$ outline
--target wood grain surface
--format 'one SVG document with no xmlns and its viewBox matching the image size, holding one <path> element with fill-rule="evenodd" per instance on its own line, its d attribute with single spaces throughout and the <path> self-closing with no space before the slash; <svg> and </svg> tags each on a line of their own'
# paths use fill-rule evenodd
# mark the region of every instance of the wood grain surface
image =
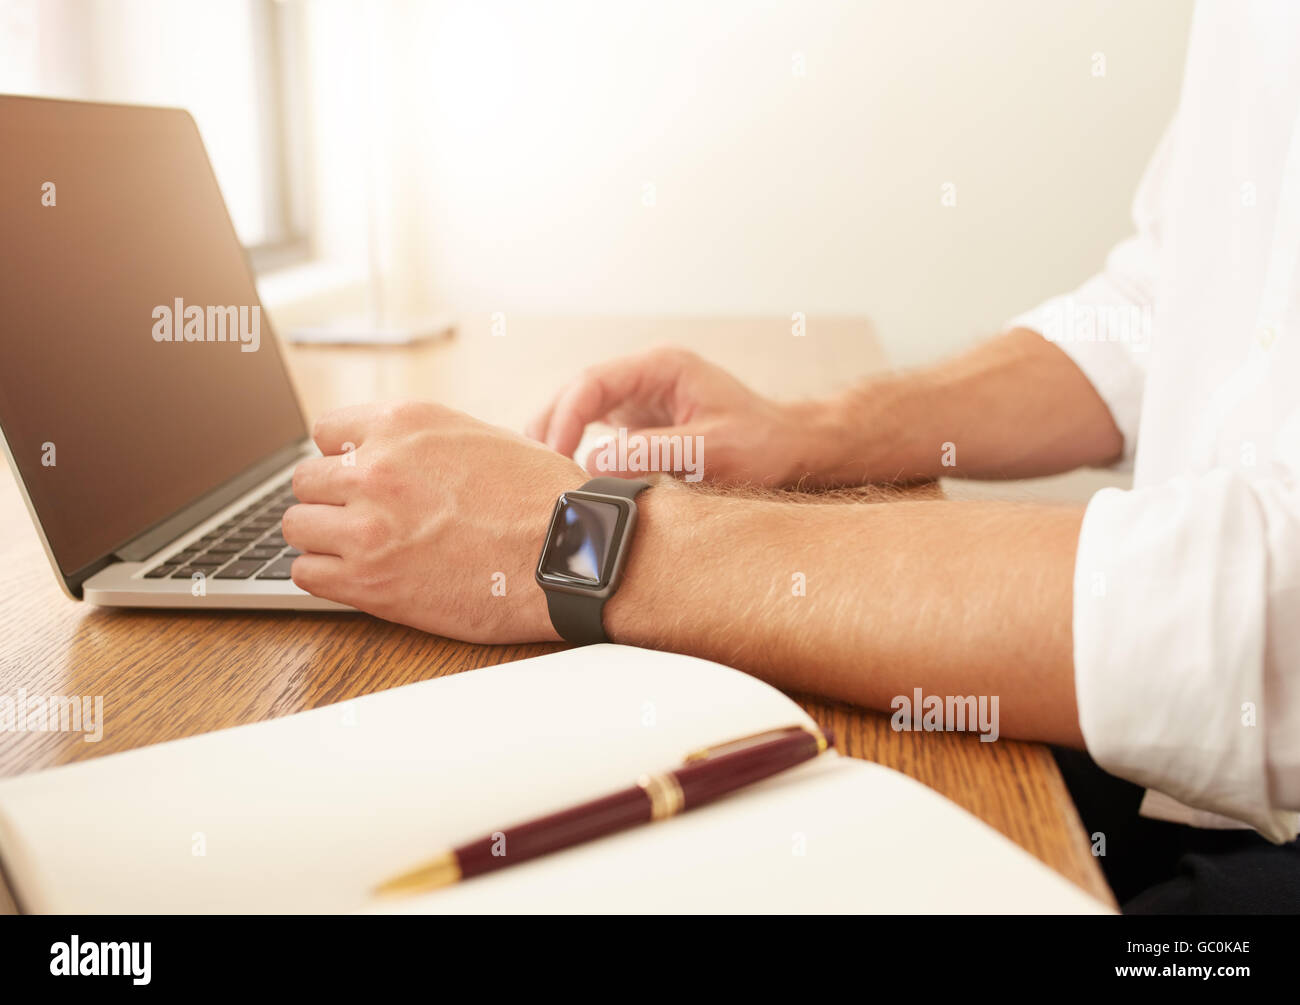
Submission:
<svg viewBox="0 0 1300 1005">
<path fill-rule="evenodd" d="M 105 727 L 102 740 L 89 744 L 80 732 L 0 733 L 0 778 L 310 709 L 396 686 L 559 650 L 561 645 L 480 646 L 435 637 L 359 614 L 164 612 L 101 609 L 67 599 L 57 585 L 12 478 L 0 474 L 0 695 L 103 695 Z M 405 348 L 297 347 L 287 353 L 305 408 L 312 415 L 338 404 L 407 396 L 438 400 L 516 429 L 580 368 L 601 358 L 664 343 L 682 343 L 723 364 L 760 390 L 788 397 L 815 394 L 846 385 L 882 363 L 869 323 L 855 319 L 810 321 L 806 337 L 795 338 L 785 320 L 508 319 L 505 336 L 493 336 L 484 318 L 463 323 L 450 340 Z M 1067 792 L 1046 747 L 1005 740 L 981 744 L 974 735 L 895 732 L 882 714 L 795 695 L 816 720 L 834 730 L 840 752 L 888 765 L 925 783 L 976 815 L 1094 896 L 1114 904 Z M 80 826 L 70 806 L 69 826 Z"/>
</svg>

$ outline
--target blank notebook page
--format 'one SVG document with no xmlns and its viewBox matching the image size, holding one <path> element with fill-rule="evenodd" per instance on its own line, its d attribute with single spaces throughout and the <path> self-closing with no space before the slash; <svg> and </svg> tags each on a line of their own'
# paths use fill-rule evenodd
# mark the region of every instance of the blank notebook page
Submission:
<svg viewBox="0 0 1300 1005">
<path fill-rule="evenodd" d="M 22 909 L 33 912 L 704 911 L 1000 911 L 1099 912 L 1107 909 L 984 824 L 921 784 L 880 766 L 828 755 L 706 807 L 424 896 L 377 902 L 368 892 L 384 879 L 421 863 L 439 850 L 628 785 L 640 774 L 675 767 L 690 750 L 771 728 L 812 721 L 781 692 L 740 672 L 699 659 L 602 644 L 393 689 L 287 717 L 136 750 L 0 782 L 0 859 Z"/>
</svg>

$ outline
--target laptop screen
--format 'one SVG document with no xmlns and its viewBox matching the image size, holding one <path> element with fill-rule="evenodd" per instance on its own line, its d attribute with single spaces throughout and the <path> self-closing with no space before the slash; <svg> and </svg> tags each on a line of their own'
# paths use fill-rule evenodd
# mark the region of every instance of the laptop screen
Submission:
<svg viewBox="0 0 1300 1005">
<path fill-rule="evenodd" d="M 5 97 L 0 98 L 0 424 L 55 558 L 65 575 L 73 575 L 249 467 L 307 435 L 303 418 L 196 128 L 182 111 Z"/>
</svg>

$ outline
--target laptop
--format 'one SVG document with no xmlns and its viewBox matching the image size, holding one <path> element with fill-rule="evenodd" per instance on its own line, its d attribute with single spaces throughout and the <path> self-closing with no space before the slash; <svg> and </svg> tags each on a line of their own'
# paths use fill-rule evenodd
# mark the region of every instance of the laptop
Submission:
<svg viewBox="0 0 1300 1005">
<path fill-rule="evenodd" d="M 301 591 L 290 580 L 294 552 L 281 537 L 280 516 L 293 501 L 290 476 L 298 461 L 315 453 L 302 412 L 194 121 L 184 110 L 0 96 L 0 428 L 7 457 L 55 572 L 69 596 L 107 606 L 303 609 L 347 609 Z"/>
</svg>

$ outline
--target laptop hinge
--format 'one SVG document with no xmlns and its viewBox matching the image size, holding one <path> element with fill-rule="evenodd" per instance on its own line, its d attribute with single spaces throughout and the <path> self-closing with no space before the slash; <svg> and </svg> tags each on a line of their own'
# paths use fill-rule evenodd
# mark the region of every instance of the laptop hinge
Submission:
<svg viewBox="0 0 1300 1005">
<path fill-rule="evenodd" d="M 309 440 L 303 439 L 282 449 L 189 505 L 128 542 L 113 554 L 121 561 L 142 561 L 214 514 L 270 477 L 306 451 Z"/>
</svg>

